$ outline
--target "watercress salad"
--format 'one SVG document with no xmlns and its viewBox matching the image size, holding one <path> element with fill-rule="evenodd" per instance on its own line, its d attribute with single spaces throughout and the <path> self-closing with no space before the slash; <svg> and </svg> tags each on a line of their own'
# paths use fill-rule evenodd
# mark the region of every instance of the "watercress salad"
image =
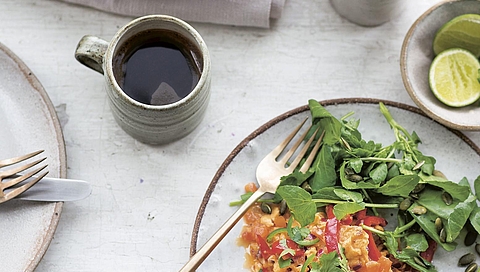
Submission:
<svg viewBox="0 0 480 272">
<path fill-rule="evenodd" d="M 325 207 L 333 207 L 333 214 L 338 221 L 367 209 L 369 213 L 379 217 L 383 209 L 393 209 L 397 214 L 397 225 L 389 230 L 379 230 L 362 224 L 362 227 L 380 237 L 390 254 L 400 261 L 406 263 L 418 271 L 438 271 L 431 263 L 437 245 L 448 251 L 453 251 L 457 246 L 456 240 L 463 230 L 480 233 L 480 208 L 477 203 L 480 198 L 480 176 L 475 179 L 473 191 L 466 177 L 457 182 L 448 180 L 441 172 L 435 169 L 435 158 L 424 154 L 417 147 L 422 142 L 415 132 L 410 133 L 394 120 L 384 103 L 379 104 L 380 109 L 393 131 L 396 140 L 387 146 L 363 139 L 358 129 L 359 121 L 353 118 L 351 112 L 338 120 L 316 100 L 309 100 L 309 106 L 312 117 L 312 133 L 319 127 L 324 133 L 322 146 L 312 167 L 304 174 L 296 170 L 290 175 L 283 177 L 274 197 L 266 201 L 279 202 L 285 200 L 294 219 L 303 227 L 313 222 L 316 211 Z M 319 263 L 308 262 L 313 271 L 350 271 L 340 262 L 335 262 L 330 258 L 341 259 L 335 251 L 321 258 Z M 332 270 L 331 263 L 335 263 L 336 270 Z M 242 199 L 249 198 L 247 193 Z"/>
</svg>

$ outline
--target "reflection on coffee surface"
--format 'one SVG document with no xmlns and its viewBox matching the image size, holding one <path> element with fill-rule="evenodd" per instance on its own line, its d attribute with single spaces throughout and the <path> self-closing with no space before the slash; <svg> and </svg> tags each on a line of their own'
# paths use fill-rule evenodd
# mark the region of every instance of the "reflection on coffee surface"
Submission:
<svg viewBox="0 0 480 272">
<path fill-rule="evenodd" d="M 160 30 L 154 31 L 143 32 L 130 39 L 132 40 L 126 43 L 126 51 L 121 65 L 122 75 L 119 83 L 124 92 L 129 96 L 139 102 L 152 105 L 164 105 L 173 103 L 187 96 L 195 87 L 199 80 L 201 74 L 195 50 L 184 38 L 172 32 Z"/>
</svg>

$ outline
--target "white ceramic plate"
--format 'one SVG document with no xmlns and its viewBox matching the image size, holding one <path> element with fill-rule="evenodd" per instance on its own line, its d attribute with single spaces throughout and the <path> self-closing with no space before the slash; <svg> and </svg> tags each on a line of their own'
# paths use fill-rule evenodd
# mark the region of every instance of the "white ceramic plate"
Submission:
<svg viewBox="0 0 480 272">
<path fill-rule="evenodd" d="M 44 154 L 47 158 L 49 176 L 56 177 L 66 177 L 66 161 L 64 141 L 56 113 L 47 94 L 37 79 L 24 63 L 5 46 L 0 43 L 0 159 L 18 156 L 41 149 L 45 150 Z M 36 267 L 45 253 L 52 239 L 59 219 L 63 203 L 46 203 L 12 200 L 0 205 L 0 241 L 1 271 L 33 271 Z"/>
<path fill-rule="evenodd" d="M 273 119 L 252 133 L 236 147 L 221 166 L 209 186 L 199 210 L 192 235 L 191 250 L 192 255 L 220 227 L 236 209 L 228 206 L 230 201 L 237 200 L 244 191 L 244 185 L 255 180 L 255 169 L 260 160 L 272 149 L 302 120 L 309 115 L 308 107 L 304 106 L 285 113 Z M 452 180 L 457 181 L 466 176 L 471 183 L 480 173 L 480 149 L 461 133 L 447 128 L 425 116 L 419 109 L 402 104 L 387 101 L 383 101 L 387 106 L 395 119 L 409 131 L 415 131 L 424 142 L 418 147 L 424 154 L 434 156 L 437 160 L 436 167 Z M 370 99 L 340 99 L 321 102 L 335 117 L 341 117 L 351 111 L 355 112 L 355 118 L 360 118 L 360 125 L 359 129 L 365 139 L 382 143 L 386 145 L 392 143 L 395 139 L 392 131 L 379 110 L 378 100 Z M 242 223 L 238 223 L 234 228 L 204 262 L 197 271 L 248 271 L 243 269 L 244 259 L 244 248 L 236 245 L 236 239 L 241 232 Z M 448 254 L 439 248 L 435 256 L 434 263 L 440 271 L 463 271 L 456 266 L 458 258 L 466 252 L 462 249 Z"/>
<path fill-rule="evenodd" d="M 448 127 L 460 130 L 480 130 L 480 102 L 478 101 L 472 105 L 460 108 L 449 107 L 440 102 L 433 94 L 429 86 L 428 77 L 430 65 L 434 58 L 433 47 L 433 40 L 439 28 L 452 19 L 460 15 L 470 13 L 480 14 L 480 1 L 471 1 L 449 0 L 438 4 L 428 10 L 418 18 L 408 31 L 404 40 L 400 56 L 400 63 L 403 82 L 408 93 L 417 106 L 424 111 L 427 115 Z"/>
</svg>

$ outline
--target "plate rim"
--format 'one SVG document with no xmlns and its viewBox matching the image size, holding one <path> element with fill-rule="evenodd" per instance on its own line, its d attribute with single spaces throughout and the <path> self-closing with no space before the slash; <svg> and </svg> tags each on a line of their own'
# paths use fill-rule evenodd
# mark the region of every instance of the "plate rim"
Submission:
<svg viewBox="0 0 480 272">
<path fill-rule="evenodd" d="M 309 110 L 308 104 L 293 109 L 283 113 L 266 122 L 251 133 L 245 138 L 233 149 L 222 163 L 209 184 L 202 200 L 196 216 L 191 237 L 190 250 L 190 257 L 192 257 L 197 251 L 198 236 L 204 213 L 210 198 L 213 193 L 220 178 L 236 156 L 246 147 L 249 142 L 278 123 L 292 116 L 300 113 Z M 460 131 L 447 126 L 433 119 L 418 108 L 404 103 L 381 99 L 373 98 L 339 98 L 318 101 L 321 105 L 326 106 L 342 104 L 377 104 L 381 102 L 387 106 L 391 106 L 418 114 L 427 118 L 442 126 L 454 134 L 462 140 L 476 152 L 480 157 L 480 148 L 473 141 Z"/>
<path fill-rule="evenodd" d="M 10 59 L 14 61 L 25 78 L 36 92 L 40 95 L 42 101 L 49 114 L 48 116 L 52 121 L 56 138 L 58 143 L 59 154 L 59 178 L 66 178 L 67 168 L 66 148 L 62 129 L 56 112 L 52 102 L 49 97 L 48 94 L 36 76 L 20 58 L 4 44 L 0 42 L 0 51 L 4 52 Z M 63 202 L 54 202 L 53 213 L 49 220 L 50 220 L 49 226 L 44 235 L 42 240 L 33 256 L 28 263 L 24 271 L 34 271 L 39 264 L 46 252 L 53 238 L 58 225 L 63 206 Z"/>
</svg>

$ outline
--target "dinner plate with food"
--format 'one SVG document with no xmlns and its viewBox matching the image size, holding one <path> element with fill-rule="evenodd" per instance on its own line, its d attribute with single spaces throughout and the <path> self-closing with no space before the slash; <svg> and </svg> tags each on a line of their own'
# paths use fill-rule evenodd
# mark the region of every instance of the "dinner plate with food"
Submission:
<svg viewBox="0 0 480 272">
<path fill-rule="evenodd" d="M 479 201 L 480 193 L 480 149 L 462 133 L 448 128 L 432 120 L 415 107 L 390 101 L 360 98 L 350 98 L 322 101 L 310 100 L 307 105 L 289 111 L 271 120 L 253 132 L 234 149 L 218 170 L 206 192 L 197 216 L 192 237 L 191 254 L 195 253 L 256 189 L 255 170 L 260 160 L 276 146 L 301 120 L 308 118 L 313 130 L 319 129 L 325 132 L 315 161 L 306 173 L 296 171 L 282 178 L 276 193 L 264 197 L 249 209 L 241 222 L 237 224 L 212 252 L 197 271 L 225 270 L 230 271 L 414 271 L 476 271 L 479 249 L 480 215 Z"/>
</svg>

